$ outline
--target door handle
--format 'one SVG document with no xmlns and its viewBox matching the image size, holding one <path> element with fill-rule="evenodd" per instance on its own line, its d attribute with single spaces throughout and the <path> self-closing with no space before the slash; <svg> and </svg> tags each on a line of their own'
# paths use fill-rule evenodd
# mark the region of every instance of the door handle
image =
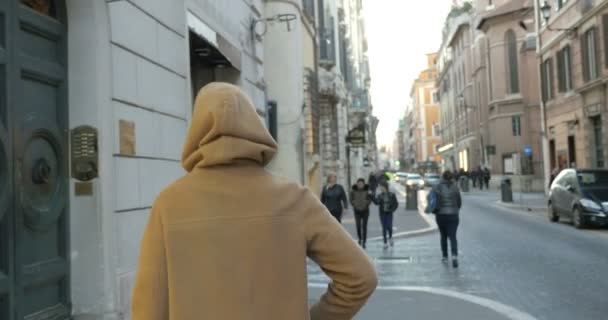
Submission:
<svg viewBox="0 0 608 320">
<path fill-rule="evenodd" d="M 37 185 L 46 184 L 49 182 L 50 176 L 52 170 L 45 158 L 39 158 L 36 162 L 32 170 L 32 182 Z"/>
</svg>

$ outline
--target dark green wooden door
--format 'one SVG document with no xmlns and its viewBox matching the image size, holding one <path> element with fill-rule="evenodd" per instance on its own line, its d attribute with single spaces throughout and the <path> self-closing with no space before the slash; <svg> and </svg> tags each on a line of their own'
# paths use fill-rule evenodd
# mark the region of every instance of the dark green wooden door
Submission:
<svg viewBox="0 0 608 320">
<path fill-rule="evenodd" d="M 49 320 L 69 318 L 70 310 L 69 279 L 68 160 L 68 148 L 67 67 L 65 10 L 63 1 L 43 0 L 0 0 L 0 120 L 0 201 L 0 250 L 0 319 L 18 320 Z"/>
</svg>

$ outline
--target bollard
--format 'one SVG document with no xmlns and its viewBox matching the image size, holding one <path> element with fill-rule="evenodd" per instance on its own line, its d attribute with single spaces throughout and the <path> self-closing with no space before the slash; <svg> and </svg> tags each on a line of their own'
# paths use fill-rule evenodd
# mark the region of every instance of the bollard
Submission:
<svg viewBox="0 0 608 320">
<path fill-rule="evenodd" d="M 501 201 L 504 202 L 513 202 L 512 187 L 510 178 L 503 178 L 501 181 Z"/>
<path fill-rule="evenodd" d="M 417 188 L 414 186 L 407 186 L 406 191 L 406 209 L 409 210 L 416 210 L 418 209 L 418 205 Z"/>
</svg>

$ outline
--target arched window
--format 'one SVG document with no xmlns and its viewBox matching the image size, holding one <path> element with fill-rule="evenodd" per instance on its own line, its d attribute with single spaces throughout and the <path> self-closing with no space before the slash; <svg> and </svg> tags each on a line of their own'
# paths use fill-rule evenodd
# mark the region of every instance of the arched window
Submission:
<svg viewBox="0 0 608 320">
<path fill-rule="evenodd" d="M 515 33 L 513 30 L 508 30 L 505 35 L 506 60 L 507 88 L 509 94 L 514 94 L 520 92 L 519 83 L 518 58 L 517 41 Z"/>
</svg>

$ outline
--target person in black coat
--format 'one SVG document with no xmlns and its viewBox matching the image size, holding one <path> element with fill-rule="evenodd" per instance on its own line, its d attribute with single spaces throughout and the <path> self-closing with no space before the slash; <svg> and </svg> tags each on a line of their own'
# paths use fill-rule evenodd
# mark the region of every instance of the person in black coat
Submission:
<svg viewBox="0 0 608 320">
<path fill-rule="evenodd" d="M 348 201 L 344 187 L 337 183 L 337 177 L 335 173 L 332 173 L 328 175 L 327 183 L 324 187 L 321 196 L 321 201 L 326 207 L 331 214 L 341 223 L 342 216 L 345 210 L 348 209 Z"/>
<path fill-rule="evenodd" d="M 462 200 L 459 189 L 453 181 L 453 174 L 449 171 L 445 171 L 442 176 L 442 182 L 432 189 L 437 195 L 437 203 L 436 220 L 440 233 L 440 240 L 443 262 L 448 262 L 448 239 L 449 239 L 452 257 L 452 263 L 454 268 L 458 268 L 458 244 L 456 235 L 459 222 L 459 215 L 462 204 Z"/>
<path fill-rule="evenodd" d="M 370 173 L 368 180 L 369 187 L 371 191 L 372 194 L 375 194 L 378 186 L 378 181 L 375 174 L 373 173 L 374 172 Z"/>
</svg>

